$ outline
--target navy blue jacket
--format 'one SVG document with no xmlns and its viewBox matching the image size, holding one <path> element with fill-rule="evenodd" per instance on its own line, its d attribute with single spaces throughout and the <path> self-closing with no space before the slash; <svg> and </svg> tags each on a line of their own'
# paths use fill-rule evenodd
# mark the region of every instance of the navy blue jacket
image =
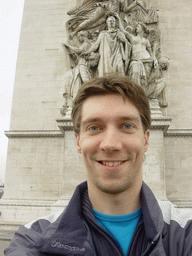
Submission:
<svg viewBox="0 0 192 256">
<path fill-rule="evenodd" d="M 76 189 L 68 205 L 64 211 L 37 220 L 19 228 L 11 242 L 9 247 L 5 251 L 6 256 L 45 256 L 63 255 L 70 256 L 74 255 L 93 256 L 123 256 L 123 253 L 119 245 L 114 238 L 95 221 L 87 191 L 87 183 L 83 182 Z M 161 201 L 156 199 L 147 185 L 143 183 L 141 191 L 142 211 L 142 216 L 138 224 L 132 239 L 129 251 L 128 256 L 183 256 L 192 256 L 192 209 L 184 209 L 176 208 L 168 201 Z"/>
</svg>

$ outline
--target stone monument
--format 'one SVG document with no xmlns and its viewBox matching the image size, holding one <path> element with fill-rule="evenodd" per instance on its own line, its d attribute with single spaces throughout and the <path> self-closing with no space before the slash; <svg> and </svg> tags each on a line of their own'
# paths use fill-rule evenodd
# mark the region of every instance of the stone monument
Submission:
<svg viewBox="0 0 192 256">
<path fill-rule="evenodd" d="M 143 168 L 143 178 L 158 197 L 165 200 L 169 199 L 180 207 L 192 207 L 192 160 L 192 104 L 191 100 L 192 62 L 192 27 L 191 4 L 190 0 L 182 1 L 167 0 L 161 3 L 157 0 L 145 0 L 139 1 L 127 0 L 84 0 L 80 1 L 70 0 L 35 1 L 25 0 L 12 107 L 10 130 L 4 133 L 9 139 L 4 197 L 0 201 L 1 213 L 0 220 L 4 228 L 14 228 L 21 224 L 65 207 L 77 184 L 86 179 L 85 170 L 81 156 L 77 153 L 72 124 L 70 116 L 71 104 L 81 84 L 95 76 L 117 72 L 123 73 L 141 85 L 146 92 L 150 101 L 152 117 L 152 121 L 150 145 Z"/>
</svg>

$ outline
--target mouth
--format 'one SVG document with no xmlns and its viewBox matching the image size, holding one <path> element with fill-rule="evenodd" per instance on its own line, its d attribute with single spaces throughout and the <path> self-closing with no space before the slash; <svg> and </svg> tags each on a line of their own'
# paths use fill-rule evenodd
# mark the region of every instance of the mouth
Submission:
<svg viewBox="0 0 192 256">
<path fill-rule="evenodd" d="M 99 161 L 100 164 L 111 167 L 115 167 L 120 165 L 126 161 Z"/>
</svg>

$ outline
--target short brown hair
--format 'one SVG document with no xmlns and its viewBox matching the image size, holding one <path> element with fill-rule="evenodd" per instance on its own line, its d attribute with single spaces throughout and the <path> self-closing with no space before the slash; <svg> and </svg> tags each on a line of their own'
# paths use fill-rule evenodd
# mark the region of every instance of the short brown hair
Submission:
<svg viewBox="0 0 192 256">
<path fill-rule="evenodd" d="M 78 135 L 80 132 L 81 118 L 82 110 L 82 106 L 86 99 L 97 96 L 103 95 L 120 94 L 124 100 L 127 98 L 131 101 L 138 110 L 139 111 L 144 131 L 150 128 L 151 122 L 150 108 L 148 100 L 146 95 L 144 91 L 140 86 L 129 80 L 127 76 L 123 76 L 118 74 L 106 76 L 104 77 L 94 78 L 87 82 L 82 85 L 79 90 L 73 102 L 72 111 L 71 115 L 74 126 L 74 130 Z"/>
</svg>

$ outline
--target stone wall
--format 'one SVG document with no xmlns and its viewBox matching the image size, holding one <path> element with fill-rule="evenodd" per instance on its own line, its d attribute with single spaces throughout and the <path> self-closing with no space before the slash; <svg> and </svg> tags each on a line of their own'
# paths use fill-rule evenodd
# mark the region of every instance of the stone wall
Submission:
<svg viewBox="0 0 192 256">
<path fill-rule="evenodd" d="M 56 199 L 60 198 L 62 194 L 63 184 L 63 163 L 64 141 L 63 137 L 55 138 L 36 138 L 18 138 L 10 139 L 9 141 L 7 162 L 6 185 L 5 194 L 3 198 L 22 199 L 36 199 L 43 198 L 46 200 L 47 198 L 52 199 Z"/>
<path fill-rule="evenodd" d="M 67 11 L 75 5 L 75 1 L 64 0 L 46 1 L 35 1 L 25 0 L 19 48 L 13 97 L 11 118 L 10 131 L 16 131 L 20 133 L 11 137 L 9 141 L 6 177 L 5 198 L 35 198 L 39 197 L 48 198 L 58 198 L 61 196 L 63 177 L 63 162 L 64 142 L 63 135 L 59 133 L 59 129 L 55 120 L 60 113 L 63 103 L 63 94 L 64 90 L 63 81 L 63 75 L 69 67 L 65 57 L 63 48 L 61 44 L 66 38 L 65 22 L 67 21 Z"/>
<path fill-rule="evenodd" d="M 166 115 L 173 117 L 170 128 L 168 129 L 192 129 L 192 104 L 191 100 L 192 88 L 191 84 L 192 80 L 192 17 L 191 13 L 192 9 L 192 4 L 190 0 L 182 1 L 169 0 L 163 2 L 155 0 L 150 2 L 153 2 L 153 6 L 157 6 L 157 9 L 159 9 L 159 14 L 160 20 L 159 27 L 162 32 L 162 46 L 164 54 L 170 58 L 170 62 L 169 69 L 167 73 L 167 77 L 168 83 L 166 90 L 167 98 L 169 104 L 165 111 Z"/>
<path fill-rule="evenodd" d="M 167 195 L 168 199 L 176 203 L 181 206 L 191 205 L 192 203 L 192 165 L 192 137 L 177 137 L 165 137 L 165 157 L 166 179 L 166 187 Z"/>
<path fill-rule="evenodd" d="M 192 155 L 191 151 L 192 135 L 192 100 L 191 102 L 192 89 L 192 17 L 191 13 L 192 9 L 192 4 L 191 0 L 181 1 L 168 0 L 163 2 L 153 1 L 159 10 L 160 22 L 159 26 L 162 32 L 162 44 L 164 54 L 170 58 L 170 63 L 169 70 L 167 73 L 168 84 L 166 90 L 168 105 L 167 109 L 163 112 L 167 115 L 172 117 L 172 121 L 164 141 L 165 141 L 165 161 L 167 197 L 180 205 L 185 204 L 185 199 L 188 203 L 192 201 L 192 171 Z"/>
<path fill-rule="evenodd" d="M 76 186 L 81 182 L 85 180 L 86 180 L 86 176 L 85 165 L 84 167 L 82 156 L 77 152 L 76 147 L 76 143 L 73 131 L 67 131 L 65 134 L 65 143 L 64 164 L 64 172 L 63 183 L 64 181 L 63 190 L 63 197 L 61 198 L 69 199 L 74 191 Z"/>
<path fill-rule="evenodd" d="M 24 7 L 23 17 L 20 40 L 17 64 L 13 98 L 10 130 L 57 130 L 58 128 L 55 119 L 59 113 L 59 109 L 62 108 L 63 98 L 63 75 L 69 67 L 68 63 L 64 55 L 62 44 L 66 38 L 66 34 L 65 23 L 67 19 L 67 11 L 75 5 L 74 1 L 66 0 L 41 1 L 33 2 L 35 1 L 26 0 Z"/>
</svg>

